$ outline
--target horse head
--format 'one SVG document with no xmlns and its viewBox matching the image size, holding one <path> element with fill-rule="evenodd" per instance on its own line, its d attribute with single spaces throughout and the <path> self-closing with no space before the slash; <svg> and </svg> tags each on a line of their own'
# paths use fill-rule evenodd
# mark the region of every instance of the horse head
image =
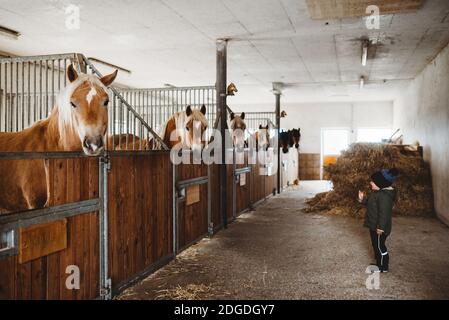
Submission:
<svg viewBox="0 0 449 320">
<path fill-rule="evenodd" d="M 263 126 L 260 123 L 259 128 L 259 129 L 257 133 L 257 139 L 258 147 L 262 147 L 264 150 L 268 150 L 268 149 L 270 145 L 270 134 L 269 125 Z"/>
<path fill-rule="evenodd" d="M 296 149 L 300 148 L 299 147 L 299 144 L 301 135 L 300 132 L 300 128 L 296 129 L 294 129 L 291 131 L 291 135 L 292 137 L 293 143 Z"/>
<path fill-rule="evenodd" d="M 193 150 L 196 149 L 203 149 L 206 142 L 204 134 L 208 126 L 208 122 L 205 116 L 206 112 L 206 106 L 204 105 L 199 109 L 192 109 L 190 105 L 185 109 L 186 116 L 184 126 L 186 131 L 185 138 L 185 145 Z"/>
<path fill-rule="evenodd" d="M 282 149 L 283 153 L 288 153 L 289 149 L 290 141 L 290 136 L 289 131 L 282 131 L 284 132 L 280 132 L 279 139 L 279 144 Z"/>
<path fill-rule="evenodd" d="M 240 151 L 244 149 L 245 143 L 245 138 L 246 124 L 244 120 L 245 116 L 245 115 L 244 111 L 240 116 L 236 115 L 232 112 L 231 112 L 230 116 L 230 120 L 231 136 L 234 147 L 235 147 Z"/>
<path fill-rule="evenodd" d="M 77 73 L 72 64 L 68 65 L 67 74 L 69 83 L 59 96 L 56 110 L 58 114 L 58 125 L 60 141 L 64 150 L 73 151 L 82 149 L 86 155 L 94 156 L 100 154 L 104 148 L 108 122 L 108 108 L 109 98 L 107 87 L 116 79 L 117 71 L 109 75 L 99 78 L 95 76 L 81 73 Z"/>
</svg>

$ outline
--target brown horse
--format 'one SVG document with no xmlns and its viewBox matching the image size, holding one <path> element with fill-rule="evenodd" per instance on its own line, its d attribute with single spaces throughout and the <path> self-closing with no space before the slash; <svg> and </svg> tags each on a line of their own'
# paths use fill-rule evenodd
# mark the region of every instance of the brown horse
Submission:
<svg viewBox="0 0 449 320">
<path fill-rule="evenodd" d="M 204 135 L 208 125 L 207 120 L 205 116 L 206 112 L 206 106 L 204 105 L 199 109 L 192 109 L 190 105 L 188 105 L 185 111 L 174 113 L 167 121 L 162 128 L 160 136 L 166 145 L 170 148 L 172 148 L 179 143 L 181 143 L 182 148 L 193 149 L 202 149 L 206 143 Z"/>
<path fill-rule="evenodd" d="M 37 122 L 31 127 L 19 132 L 11 133 L 0 133 L 0 152 L 47 152 L 70 151 L 82 151 L 91 157 L 99 154 L 103 151 L 108 121 L 107 107 L 109 100 L 107 88 L 115 79 L 117 71 L 100 79 L 93 75 L 78 74 L 70 64 L 67 71 L 69 83 L 59 94 L 57 102 L 48 118 Z M 46 205 L 49 197 L 48 192 L 48 171 L 44 160 L 6 160 L 0 162 L 0 210 L 15 211 L 42 207 Z"/>
</svg>

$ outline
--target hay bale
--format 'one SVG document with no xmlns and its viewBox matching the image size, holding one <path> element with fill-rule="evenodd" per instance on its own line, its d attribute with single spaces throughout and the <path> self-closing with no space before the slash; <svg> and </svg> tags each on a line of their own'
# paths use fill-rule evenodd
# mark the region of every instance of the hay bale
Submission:
<svg viewBox="0 0 449 320">
<path fill-rule="evenodd" d="M 326 174 L 333 183 L 333 191 L 321 193 L 306 201 L 308 207 L 304 209 L 305 212 L 328 211 L 329 214 L 364 217 L 364 206 L 357 202 L 358 190 L 362 190 L 369 194 L 370 190 L 369 186 L 370 176 L 375 171 L 386 168 L 396 168 L 401 172 L 394 185 L 397 192 L 397 198 L 394 208 L 394 214 L 409 216 L 430 216 L 434 214 L 432 185 L 429 165 L 423 160 L 419 152 L 408 150 L 402 146 L 371 143 L 355 143 L 342 153 L 335 164 L 330 164 L 324 168 Z"/>
</svg>

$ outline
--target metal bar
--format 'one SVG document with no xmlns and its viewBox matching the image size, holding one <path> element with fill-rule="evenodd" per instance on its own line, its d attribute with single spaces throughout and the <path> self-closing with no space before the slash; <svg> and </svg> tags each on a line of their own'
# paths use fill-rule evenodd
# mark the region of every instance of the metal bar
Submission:
<svg viewBox="0 0 449 320">
<path fill-rule="evenodd" d="M 83 158 L 90 157 L 81 152 L 0 152 L 0 160 L 12 160 L 33 159 L 37 159 L 58 158 Z"/>
<path fill-rule="evenodd" d="M 217 40 L 216 45 L 216 83 L 217 105 L 217 114 L 220 114 L 221 122 L 220 130 L 221 132 L 221 143 L 222 157 L 220 167 L 220 211 L 223 223 L 223 228 L 227 229 L 227 187 L 226 152 L 225 140 L 227 115 L 227 105 L 226 101 L 227 93 L 226 89 L 227 75 L 227 40 Z"/>
<path fill-rule="evenodd" d="M 113 87 L 108 88 L 116 95 L 119 99 L 136 118 L 148 129 L 157 141 L 161 144 L 162 148 L 169 150 L 167 149 L 169 149 L 162 139 L 156 134 L 156 133 L 145 121 L 134 109 L 121 95 L 118 91 L 118 90 Z M 81 57 L 83 58 L 85 63 L 90 66 L 90 67 L 95 74 L 100 77 L 102 76 L 100 72 L 96 69 L 88 59 L 83 56 Z"/>
<path fill-rule="evenodd" d="M 16 77 L 15 96 L 15 104 L 14 108 L 15 124 L 15 131 L 18 131 L 19 121 L 19 62 L 16 62 Z"/>
<path fill-rule="evenodd" d="M 203 177 L 198 177 L 186 180 L 178 181 L 176 182 L 176 186 L 178 190 L 181 189 L 186 188 L 190 186 L 199 185 L 203 184 L 208 183 L 208 176 L 201 176 Z"/>
<path fill-rule="evenodd" d="M 208 177 L 207 188 L 207 195 L 208 199 L 207 206 L 208 228 L 208 232 L 209 236 L 213 236 L 213 231 L 212 212 L 212 193 L 211 174 L 211 170 L 210 165 L 207 165 L 207 173 Z"/>
<path fill-rule="evenodd" d="M 176 165 L 172 163 L 172 185 L 173 201 L 172 205 L 173 205 L 172 219 L 173 245 L 173 254 L 177 255 L 176 254 L 178 251 L 178 245 L 179 241 L 178 236 L 179 235 L 178 230 L 179 225 L 178 224 L 178 191 L 176 187 L 176 183 L 178 178 L 178 172 L 177 167 Z"/>
<path fill-rule="evenodd" d="M 40 209 L 28 210 L 8 214 L 0 215 L 0 230 L 23 228 L 33 225 L 45 223 L 77 215 L 96 211 L 100 209 L 100 200 L 98 199 L 92 199 Z"/>
<path fill-rule="evenodd" d="M 276 123 L 277 131 L 276 129 L 277 140 L 279 140 L 280 128 L 280 97 L 281 93 L 276 91 L 275 96 L 275 107 L 276 119 Z M 281 177 L 282 173 L 281 166 L 281 155 L 279 145 L 278 145 L 276 149 L 277 149 L 277 193 L 279 194 L 281 191 L 281 186 L 282 188 L 281 181 Z"/>
<path fill-rule="evenodd" d="M 23 130 L 25 126 L 25 84 L 25 77 L 24 66 L 24 62 L 22 62 L 21 65 L 21 88 L 21 100 L 22 104 L 21 109 L 22 109 L 21 120 L 21 126 L 20 130 Z"/>
<path fill-rule="evenodd" d="M 12 63 L 19 62 L 31 62 L 56 59 L 73 58 L 75 55 L 75 53 L 69 53 L 67 54 L 46 55 L 29 56 L 19 57 L 14 57 L 0 58 L 0 62 L 6 61 L 7 62 L 14 62 Z"/>
<path fill-rule="evenodd" d="M 99 183 L 100 201 L 99 218 L 100 254 L 100 295 L 101 299 L 108 300 L 112 299 L 112 291 L 111 293 L 112 285 L 108 272 L 109 267 L 108 244 L 108 180 L 108 172 L 110 161 L 110 159 L 107 154 L 99 159 Z"/>
<path fill-rule="evenodd" d="M 237 176 L 244 173 L 250 173 L 251 171 L 251 167 L 245 167 L 243 168 L 236 168 L 234 174 L 236 176 Z"/>
</svg>

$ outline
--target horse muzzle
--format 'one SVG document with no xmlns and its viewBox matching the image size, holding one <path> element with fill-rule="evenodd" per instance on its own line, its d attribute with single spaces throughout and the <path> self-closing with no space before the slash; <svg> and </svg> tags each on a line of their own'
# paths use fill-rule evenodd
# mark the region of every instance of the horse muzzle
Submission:
<svg viewBox="0 0 449 320">
<path fill-rule="evenodd" d="M 91 156 L 95 156 L 100 154 L 103 150 L 104 149 L 104 145 L 103 136 L 98 136 L 94 137 L 85 137 L 83 141 L 83 150 L 86 155 Z"/>
</svg>

